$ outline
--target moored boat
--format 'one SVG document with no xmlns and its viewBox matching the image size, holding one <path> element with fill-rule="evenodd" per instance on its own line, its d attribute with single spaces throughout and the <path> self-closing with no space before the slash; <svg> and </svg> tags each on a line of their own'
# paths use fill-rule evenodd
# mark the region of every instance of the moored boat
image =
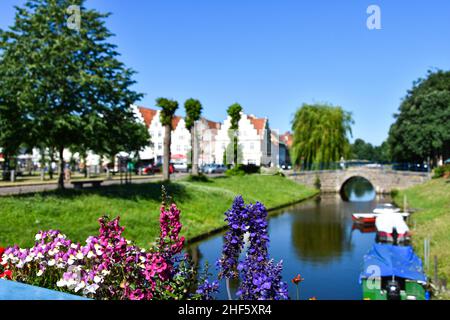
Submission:
<svg viewBox="0 0 450 320">
<path fill-rule="evenodd" d="M 411 238 L 411 234 L 409 228 L 404 220 L 404 217 L 398 212 L 394 212 L 389 214 L 382 214 L 377 217 L 375 222 L 375 226 L 377 230 L 377 234 L 376 241 L 383 243 L 389 243 L 397 245 L 402 245 L 409 244 Z"/>
<path fill-rule="evenodd" d="M 416 256 L 411 246 L 396 246 L 388 244 L 375 244 L 364 257 L 363 270 L 360 276 L 360 283 L 362 284 L 363 300 L 426 300 L 429 295 L 426 289 L 427 283 L 427 279 L 423 271 L 423 267 L 420 258 Z"/>
<path fill-rule="evenodd" d="M 380 204 L 374 209 L 372 213 L 356 213 L 352 214 L 352 219 L 354 223 L 365 224 L 375 224 L 377 217 L 384 214 L 391 214 L 396 213 L 400 214 L 403 218 L 407 218 L 410 214 L 406 212 L 400 212 L 400 208 L 395 208 L 392 204 L 388 204 L 386 203 L 384 204 Z"/>
</svg>

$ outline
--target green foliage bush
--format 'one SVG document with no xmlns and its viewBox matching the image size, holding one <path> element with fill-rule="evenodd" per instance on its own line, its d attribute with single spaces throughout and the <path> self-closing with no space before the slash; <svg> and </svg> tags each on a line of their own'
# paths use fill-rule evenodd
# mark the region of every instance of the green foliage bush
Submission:
<svg viewBox="0 0 450 320">
<path fill-rule="evenodd" d="M 315 188 L 319 190 L 321 189 L 321 181 L 319 177 L 320 176 L 316 176 L 314 184 Z"/>
<path fill-rule="evenodd" d="M 434 172 L 433 179 L 435 179 L 443 177 L 446 173 L 450 173 L 450 164 L 446 164 L 446 165 L 441 166 L 434 169 Z"/>
<path fill-rule="evenodd" d="M 211 182 L 211 181 L 207 176 L 203 174 L 198 174 L 200 175 L 191 175 L 186 179 L 190 182 Z"/>
<path fill-rule="evenodd" d="M 246 165 L 240 164 L 238 165 L 233 167 L 225 172 L 227 176 L 242 176 L 248 174 L 253 174 L 260 173 L 260 166 L 257 166 L 252 164 Z"/>
</svg>

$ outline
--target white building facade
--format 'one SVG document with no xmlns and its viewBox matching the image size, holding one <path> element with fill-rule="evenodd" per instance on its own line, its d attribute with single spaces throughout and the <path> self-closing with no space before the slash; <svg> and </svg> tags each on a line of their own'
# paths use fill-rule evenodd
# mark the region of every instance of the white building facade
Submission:
<svg viewBox="0 0 450 320">
<path fill-rule="evenodd" d="M 160 111 L 143 107 L 133 105 L 132 108 L 138 120 L 147 126 L 151 139 L 151 144 L 139 153 L 142 160 L 150 160 L 156 163 L 162 162 L 164 150 L 164 138 L 165 134 L 164 127 L 161 123 L 160 118 Z M 171 161 L 183 162 L 190 163 L 191 141 L 191 133 L 186 127 L 186 123 L 184 118 L 175 115 L 172 121 L 171 146 Z M 196 122 L 197 139 L 199 148 L 199 165 L 211 163 L 215 163 L 215 138 L 220 124 L 203 118 Z"/>
<path fill-rule="evenodd" d="M 240 164 L 253 164 L 259 166 L 273 166 L 278 157 L 273 157 L 273 149 L 277 147 L 272 143 L 271 132 L 267 118 L 258 118 L 253 115 L 247 115 L 241 112 L 241 118 L 238 124 L 239 129 L 236 133 L 238 137 L 238 156 Z M 215 155 L 217 163 L 222 164 L 232 164 L 233 160 L 233 154 L 232 149 L 227 151 L 228 145 L 230 145 L 232 133 L 230 132 L 231 122 L 231 118 L 228 116 L 217 133 L 216 142 Z"/>
</svg>

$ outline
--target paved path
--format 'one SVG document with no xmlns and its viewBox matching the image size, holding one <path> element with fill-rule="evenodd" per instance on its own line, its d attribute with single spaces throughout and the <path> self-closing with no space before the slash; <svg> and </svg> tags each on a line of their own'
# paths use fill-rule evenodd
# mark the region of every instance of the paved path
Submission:
<svg viewBox="0 0 450 320">
<path fill-rule="evenodd" d="M 41 184 L 24 186 L 4 187 L 0 187 L 0 196 L 15 195 L 20 194 L 40 192 L 46 191 L 53 190 L 57 189 L 57 184 L 55 183 L 53 184 Z M 132 179 L 132 184 L 139 183 L 144 183 L 161 180 L 163 175 L 156 175 L 154 176 L 149 176 L 148 178 L 144 178 Z M 105 180 L 101 186 L 114 185 L 120 184 L 120 180 Z M 185 173 L 176 173 L 171 176 L 171 179 L 176 180 L 180 179 L 188 175 Z M 73 185 L 70 183 L 66 183 L 65 186 L 68 189 L 72 189 Z"/>
</svg>

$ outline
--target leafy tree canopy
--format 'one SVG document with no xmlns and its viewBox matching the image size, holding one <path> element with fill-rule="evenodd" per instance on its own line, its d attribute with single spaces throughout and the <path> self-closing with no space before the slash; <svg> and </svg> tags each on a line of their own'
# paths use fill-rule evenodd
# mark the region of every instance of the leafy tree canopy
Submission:
<svg viewBox="0 0 450 320">
<path fill-rule="evenodd" d="M 186 119 L 185 118 L 186 123 L 186 127 L 189 131 L 194 125 L 195 121 L 198 121 L 200 118 L 202 110 L 202 106 L 200 101 L 196 99 L 191 98 L 185 101 Z"/>
<path fill-rule="evenodd" d="M 446 160 L 450 155 L 450 71 L 445 71 L 439 70 L 435 72 L 429 71 L 426 78 L 415 81 L 412 89 L 408 91 L 399 108 L 399 113 L 394 115 L 395 119 L 395 123 L 390 128 L 388 141 L 394 160 L 400 162 L 421 162 L 425 161 L 429 158 L 435 161 L 442 156 Z"/>
<path fill-rule="evenodd" d="M 157 98 L 156 101 L 156 105 L 162 109 L 160 115 L 160 120 L 163 126 L 170 126 L 172 130 L 172 119 L 175 114 L 175 113 L 178 108 L 178 102 L 174 100 L 172 100 L 165 98 Z"/>
<path fill-rule="evenodd" d="M 17 7 L 14 25 L 7 31 L 1 31 L 1 53 L 0 74 L 5 76 L 1 83 L 12 84 L 10 92 L 0 91 L 4 105 L 11 114 L 13 108 L 18 108 L 21 116 L 17 119 L 26 119 L 30 123 L 20 122 L 33 130 L 33 139 L 29 143 L 35 146 L 41 146 L 43 141 L 47 147 L 57 149 L 61 158 L 63 149 L 75 145 L 97 151 L 110 149 L 117 136 L 135 138 L 128 131 L 122 130 L 118 136 L 105 121 L 111 112 L 116 113 L 118 118 L 126 122 L 119 122 L 120 128 L 127 128 L 134 119 L 129 116 L 131 104 L 140 99 L 142 95 L 132 90 L 134 71 L 125 67 L 117 58 L 119 54 L 115 46 L 108 41 L 112 34 L 105 26 L 105 19 L 110 16 L 84 7 L 85 0 L 28 0 L 23 7 Z M 80 28 L 76 30 L 69 28 L 68 23 L 71 13 L 66 10 L 73 5 L 78 5 L 80 9 Z M 24 136 L 10 135 L 7 139 L 26 140 Z"/>
<path fill-rule="evenodd" d="M 304 104 L 297 111 L 292 122 L 293 137 L 292 156 L 295 164 L 309 168 L 313 165 L 317 165 L 321 167 L 330 165 L 332 162 L 336 162 L 342 157 L 347 158 L 350 153 L 350 147 L 348 135 L 351 135 L 351 125 L 354 124 L 350 113 L 345 111 L 341 108 L 326 104 Z"/>
</svg>

